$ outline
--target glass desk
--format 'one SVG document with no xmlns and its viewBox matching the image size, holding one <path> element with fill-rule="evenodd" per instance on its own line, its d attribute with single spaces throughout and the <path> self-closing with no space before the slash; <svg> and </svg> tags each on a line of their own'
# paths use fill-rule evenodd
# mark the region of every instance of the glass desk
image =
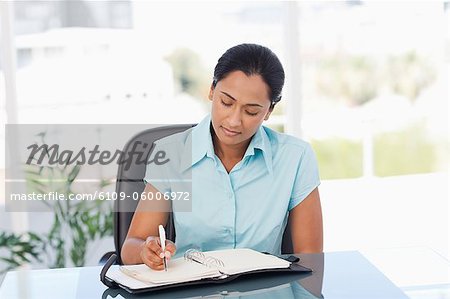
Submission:
<svg viewBox="0 0 450 299">
<path fill-rule="evenodd" d="M 8 272 L 0 288 L 0 298 L 12 299 L 17 298 L 130 298 L 194 298 L 198 297 L 219 298 L 324 298 L 328 299 L 339 298 L 395 298 L 408 298 L 404 291 L 392 282 L 365 257 L 358 251 L 345 251 L 320 254 L 298 254 L 301 264 L 313 269 L 314 273 L 302 274 L 262 274 L 255 276 L 244 276 L 225 284 L 199 286 L 156 292 L 138 296 L 129 294 L 122 290 L 114 289 L 109 289 L 100 282 L 99 277 L 101 267 L 90 267 L 36 270 L 14 271 Z M 418 298 L 449 298 L 447 297 L 431 297 L 427 296 Z"/>
<path fill-rule="evenodd" d="M 428 247 L 408 247 L 406 248 L 395 248 L 371 250 L 362 251 L 362 254 L 396 285 L 402 289 L 411 299 L 450 299 L 450 263 L 447 259 Z"/>
</svg>

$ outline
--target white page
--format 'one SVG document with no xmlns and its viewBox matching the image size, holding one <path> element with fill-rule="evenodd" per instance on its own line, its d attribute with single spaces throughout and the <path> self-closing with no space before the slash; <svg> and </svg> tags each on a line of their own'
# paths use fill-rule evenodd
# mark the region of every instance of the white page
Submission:
<svg viewBox="0 0 450 299">
<path fill-rule="evenodd" d="M 145 282 L 135 279 L 132 277 L 123 273 L 119 268 L 120 267 L 111 267 L 108 271 L 106 275 L 109 278 L 120 284 L 132 289 L 140 289 L 158 286 L 158 285 L 147 282 Z"/>
<path fill-rule="evenodd" d="M 225 266 L 219 268 L 221 272 L 230 275 L 256 270 L 265 269 L 287 268 L 290 266 L 290 262 L 269 254 L 264 254 L 254 250 L 246 248 L 240 248 L 238 249 L 228 249 L 215 251 L 203 252 L 207 256 L 211 256 L 220 260 L 224 263 Z"/>
<path fill-rule="evenodd" d="M 168 284 L 198 280 L 204 278 L 216 277 L 222 275 L 215 268 L 211 268 L 192 261 L 187 261 L 182 258 L 178 258 L 169 261 L 168 266 L 168 271 L 160 271 L 151 269 L 145 264 L 121 266 L 120 270 L 124 273 L 136 279 L 144 282 L 148 282 L 159 285 L 164 284 Z"/>
</svg>

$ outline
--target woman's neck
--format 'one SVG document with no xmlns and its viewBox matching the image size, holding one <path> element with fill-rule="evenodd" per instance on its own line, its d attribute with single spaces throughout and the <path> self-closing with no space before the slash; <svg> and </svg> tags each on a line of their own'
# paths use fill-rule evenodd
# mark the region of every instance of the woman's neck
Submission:
<svg viewBox="0 0 450 299">
<path fill-rule="evenodd" d="M 250 140 L 234 145 L 226 145 L 221 142 L 217 136 L 211 127 L 211 132 L 214 149 L 215 153 L 225 165 L 226 161 L 232 161 L 237 163 L 242 159 L 245 153 L 250 142 Z"/>
</svg>

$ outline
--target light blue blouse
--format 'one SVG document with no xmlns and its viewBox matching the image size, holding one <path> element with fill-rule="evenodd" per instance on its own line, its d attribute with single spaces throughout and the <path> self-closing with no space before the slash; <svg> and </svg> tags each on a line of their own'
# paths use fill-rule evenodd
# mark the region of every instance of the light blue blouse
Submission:
<svg viewBox="0 0 450 299">
<path fill-rule="evenodd" d="M 157 188 L 161 192 L 180 192 L 172 202 L 176 235 L 177 256 L 182 255 L 187 249 L 196 248 L 204 251 L 231 248 L 250 248 L 279 255 L 281 248 L 282 236 L 287 223 L 288 212 L 306 198 L 320 183 L 317 163 L 311 146 L 306 142 L 294 137 L 274 131 L 262 125 L 253 137 L 242 160 L 228 173 L 214 151 L 210 130 L 211 119 L 208 115 L 194 128 L 162 139 L 156 142 L 155 151 L 164 150 L 170 162 L 163 165 L 148 164 L 144 180 Z"/>
</svg>

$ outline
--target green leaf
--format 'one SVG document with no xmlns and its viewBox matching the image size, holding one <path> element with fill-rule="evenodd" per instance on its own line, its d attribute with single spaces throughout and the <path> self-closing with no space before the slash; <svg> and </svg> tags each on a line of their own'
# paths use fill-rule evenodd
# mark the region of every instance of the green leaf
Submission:
<svg viewBox="0 0 450 299">
<path fill-rule="evenodd" d="M 1 260 L 7 263 L 7 264 L 14 265 L 12 266 L 16 267 L 20 266 L 20 263 L 15 260 L 11 258 L 8 258 L 0 257 L 0 261 Z"/>
<path fill-rule="evenodd" d="M 32 261 L 27 257 L 25 255 L 28 253 L 24 252 L 20 251 L 22 252 L 15 252 L 16 255 L 20 257 L 22 261 L 28 262 L 28 263 Z"/>
<path fill-rule="evenodd" d="M 70 172 L 67 178 L 67 181 L 71 183 L 75 180 L 81 169 L 80 165 L 75 165 Z"/>
<path fill-rule="evenodd" d="M 33 169 L 29 168 L 31 169 L 25 169 L 25 173 L 31 175 L 35 176 L 39 176 L 40 174 L 40 173 L 39 169 Z"/>
<path fill-rule="evenodd" d="M 44 188 L 48 188 L 48 185 L 42 182 L 42 178 L 41 180 L 37 179 L 32 179 L 32 178 L 28 180 L 33 184 L 31 185 L 36 187 L 39 186 Z"/>
<path fill-rule="evenodd" d="M 31 232 L 28 233 L 28 234 L 31 240 L 36 240 L 41 241 L 42 239 L 40 236 L 35 233 Z"/>
</svg>

